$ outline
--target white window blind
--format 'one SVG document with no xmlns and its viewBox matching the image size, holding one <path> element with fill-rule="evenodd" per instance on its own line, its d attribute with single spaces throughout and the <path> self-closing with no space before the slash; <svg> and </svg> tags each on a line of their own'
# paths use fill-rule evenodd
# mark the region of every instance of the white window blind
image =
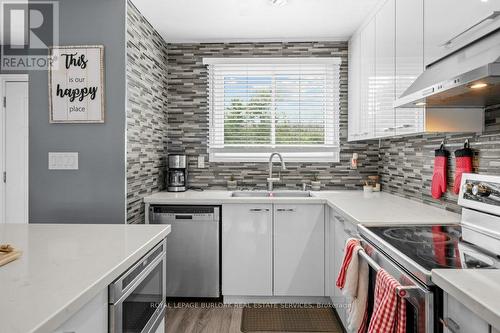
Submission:
<svg viewBox="0 0 500 333">
<path fill-rule="evenodd" d="M 209 151 L 210 161 L 267 161 L 269 154 L 275 151 L 280 152 L 288 161 L 309 162 L 337 162 L 339 158 L 339 76 L 340 58 L 253 58 L 249 59 L 237 58 L 209 58 L 204 60 L 209 72 L 209 105 L 210 115 L 209 138 Z"/>
</svg>

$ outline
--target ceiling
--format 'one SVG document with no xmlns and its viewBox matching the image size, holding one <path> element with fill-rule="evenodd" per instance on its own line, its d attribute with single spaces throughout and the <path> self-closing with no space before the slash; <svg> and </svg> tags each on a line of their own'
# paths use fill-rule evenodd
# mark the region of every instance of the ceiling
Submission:
<svg viewBox="0 0 500 333">
<path fill-rule="evenodd" d="M 270 0 L 132 0 L 135 5 L 157 30 L 167 42 L 215 42 L 260 41 L 312 41 L 347 40 L 362 22 L 365 17 L 372 11 L 378 0 L 289 0 L 285 5 L 279 6 L 270 5 Z"/>
</svg>

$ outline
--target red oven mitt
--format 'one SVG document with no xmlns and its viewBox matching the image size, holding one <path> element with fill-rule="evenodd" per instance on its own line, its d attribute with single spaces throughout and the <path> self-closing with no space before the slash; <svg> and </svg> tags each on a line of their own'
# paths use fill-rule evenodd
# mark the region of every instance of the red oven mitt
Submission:
<svg viewBox="0 0 500 333">
<path fill-rule="evenodd" d="M 464 144 L 464 148 L 455 151 L 456 168 L 455 175 L 453 190 L 454 194 L 459 194 L 462 175 L 464 173 L 468 173 L 472 172 L 472 165 L 473 153 L 472 148 L 471 150 L 469 146 L 468 141 Z"/>
<path fill-rule="evenodd" d="M 447 189 L 447 164 L 449 153 L 450 152 L 445 149 L 443 143 L 440 148 L 435 151 L 434 169 L 431 188 L 431 193 L 433 198 L 439 199 L 442 195 Z"/>
</svg>

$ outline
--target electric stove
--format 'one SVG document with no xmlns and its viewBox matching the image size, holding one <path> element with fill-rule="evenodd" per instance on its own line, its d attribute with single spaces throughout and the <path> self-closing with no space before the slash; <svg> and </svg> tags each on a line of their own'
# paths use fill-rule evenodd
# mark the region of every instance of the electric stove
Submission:
<svg viewBox="0 0 500 333">
<path fill-rule="evenodd" d="M 442 313 L 443 292 L 431 281 L 431 270 L 436 269 L 500 269 L 500 177 L 471 174 L 463 174 L 458 203 L 462 208 L 462 216 L 459 224 L 441 225 L 416 224 L 412 225 L 359 225 L 358 229 L 364 251 L 357 253 L 368 262 L 371 269 L 370 280 L 373 284 L 373 278 L 378 270 L 383 269 L 396 279 L 401 285 L 398 289 L 399 296 L 407 300 L 407 332 L 427 333 L 442 332 L 442 326 L 438 323 Z"/>
</svg>

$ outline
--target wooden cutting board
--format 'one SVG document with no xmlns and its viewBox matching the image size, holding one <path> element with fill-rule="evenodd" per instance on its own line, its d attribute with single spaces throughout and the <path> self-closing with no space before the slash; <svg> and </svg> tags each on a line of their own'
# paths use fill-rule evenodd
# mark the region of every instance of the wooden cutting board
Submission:
<svg viewBox="0 0 500 333">
<path fill-rule="evenodd" d="M 17 259 L 21 256 L 22 252 L 17 250 L 13 248 L 11 251 L 7 252 L 1 252 L 0 250 L 0 267 Z"/>
</svg>

